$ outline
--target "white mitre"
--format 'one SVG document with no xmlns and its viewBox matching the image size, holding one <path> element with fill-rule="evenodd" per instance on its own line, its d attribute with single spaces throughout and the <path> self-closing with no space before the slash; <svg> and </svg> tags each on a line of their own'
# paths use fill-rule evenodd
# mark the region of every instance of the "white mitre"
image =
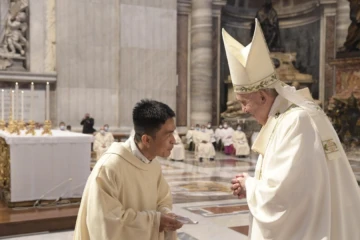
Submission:
<svg viewBox="0 0 360 240">
<path fill-rule="evenodd" d="M 322 110 L 322 109 L 307 97 L 302 95 L 301 91 L 296 91 L 294 87 L 290 87 L 278 79 L 275 70 L 260 24 L 255 18 L 255 29 L 252 42 L 245 47 L 233 38 L 223 29 L 222 34 L 232 81 L 235 93 L 242 94 L 250 93 L 269 88 L 274 88 L 278 94 L 294 104 L 302 108 L 307 112 L 314 122 L 322 140 L 324 148 L 327 158 L 332 160 L 337 159 L 344 154 L 342 147 L 337 135 L 325 113 Z"/>
<path fill-rule="evenodd" d="M 231 76 L 235 93 L 248 93 L 257 91 L 261 89 L 269 88 L 274 83 L 278 81 L 273 63 L 262 31 L 259 23 L 257 19 L 255 19 L 255 29 L 252 42 L 245 47 L 233 38 L 223 29 L 222 33 Z"/>
</svg>

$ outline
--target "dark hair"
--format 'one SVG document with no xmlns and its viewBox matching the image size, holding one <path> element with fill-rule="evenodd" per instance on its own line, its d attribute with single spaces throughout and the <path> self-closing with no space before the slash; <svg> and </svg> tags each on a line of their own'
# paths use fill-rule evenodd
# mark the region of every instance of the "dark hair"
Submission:
<svg viewBox="0 0 360 240">
<path fill-rule="evenodd" d="M 133 121 L 135 133 L 135 142 L 141 142 L 141 137 L 145 134 L 155 137 L 156 133 L 167 120 L 170 118 L 176 117 L 174 111 L 167 105 L 163 103 L 153 100 L 143 99 L 134 106 L 133 113 Z"/>
<path fill-rule="evenodd" d="M 67 125 L 66 128 L 67 130 L 71 131 L 71 125 Z"/>
</svg>

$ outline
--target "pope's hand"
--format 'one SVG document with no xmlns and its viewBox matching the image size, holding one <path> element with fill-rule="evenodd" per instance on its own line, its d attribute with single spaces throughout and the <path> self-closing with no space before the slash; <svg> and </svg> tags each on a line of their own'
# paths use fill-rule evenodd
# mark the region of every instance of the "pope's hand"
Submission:
<svg viewBox="0 0 360 240">
<path fill-rule="evenodd" d="M 237 174 L 235 178 L 231 180 L 232 186 L 231 185 L 231 190 L 233 190 L 233 194 L 234 196 L 238 196 L 239 199 L 245 198 L 246 196 L 246 189 L 245 184 L 247 177 L 248 179 L 248 175 L 247 173 L 243 173 L 241 174 Z"/>
<path fill-rule="evenodd" d="M 175 219 L 176 215 L 172 213 L 168 213 L 168 214 L 161 213 L 160 221 L 160 225 L 159 230 L 160 232 L 165 231 L 175 231 L 180 228 L 181 228 L 183 224 Z"/>
</svg>

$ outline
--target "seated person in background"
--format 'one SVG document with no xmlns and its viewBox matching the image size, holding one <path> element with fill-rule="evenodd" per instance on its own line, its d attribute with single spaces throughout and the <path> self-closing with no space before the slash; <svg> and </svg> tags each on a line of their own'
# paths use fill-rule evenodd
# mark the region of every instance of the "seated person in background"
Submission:
<svg viewBox="0 0 360 240">
<path fill-rule="evenodd" d="M 224 125 L 224 129 L 222 141 L 224 145 L 224 152 L 226 155 L 230 155 L 234 154 L 234 150 L 233 143 L 232 139 L 234 131 L 232 127 L 230 126 L 225 122 Z"/>
<path fill-rule="evenodd" d="M 206 132 L 205 125 L 202 125 L 201 130 L 196 132 L 194 136 L 195 148 L 195 158 L 200 160 L 198 161 L 202 162 L 204 158 L 205 159 L 209 159 L 211 161 L 215 160 L 214 159 L 216 154 L 215 149 L 211 142 L 211 138 L 210 134 Z"/>
<path fill-rule="evenodd" d="M 59 130 L 62 131 L 66 131 L 66 125 L 63 121 L 59 123 Z"/>
<path fill-rule="evenodd" d="M 191 126 L 190 130 L 188 130 L 186 136 L 187 146 L 189 151 L 194 151 L 195 147 L 193 139 L 193 135 L 195 130 L 194 126 Z"/>
<path fill-rule="evenodd" d="M 173 146 L 173 148 L 171 151 L 171 155 L 170 153 L 169 159 L 173 160 L 182 161 L 185 159 L 185 149 L 180 137 L 179 136 L 177 131 L 175 130 L 173 134 L 174 138 L 175 138 L 175 142 Z"/>
<path fill-rule="evenodd" d="M 67 125 L 66 128 L 67 131 L 71 131 L 71 125 Z"/>
<path fill-rule="evenodd" d="M 224 133 L 223 125 L 221 123 L 218 128 L 215 131 L 216 148 L 218 151 L 222 151 L 223 149 L 223 144 L 222 140 Z"/>
<path fill-rule="evenodd" d="M 112 134 L 108 132 L 105 132 L 104 127 L 104 126 L 100 128 L 100 132 L 99 132 L 95 135 L 94 142 L 94 147 L 93 145 L 94 151 L 95 151 L 97 156 L 97 161 L 103 154 L 103 153 L 107 151 L 107 150 L 114 141 L 114 138 Z"/>
<path fill-rule="evenodd" d="M 235 149 L 235 155 L 241 157 L 246 156 L 250 154 L 250 148 L 248 143 L 247 138 L 244 132 L 242 130 L 241 132 L 241 127 L 242 126 L 238 125 L 236 130 L 233 134 L 232 141 L 233 139 L 233 145 Z"/>
<path fill-rule="evenodd" d="M 210 141 L 213 145 L 216 150 L 216 141 L 214 131 L 212 128 L 211 122 L 208 122 L 207 128 L 206 131 L 209 135 L 210 134 L 211 141 L 210 139 Z"/>
<path fill-rule="evenodd" d="M 109 124 L 105 124 L 104 127 L 105 132 L 109 132 Z"/>
</svg>

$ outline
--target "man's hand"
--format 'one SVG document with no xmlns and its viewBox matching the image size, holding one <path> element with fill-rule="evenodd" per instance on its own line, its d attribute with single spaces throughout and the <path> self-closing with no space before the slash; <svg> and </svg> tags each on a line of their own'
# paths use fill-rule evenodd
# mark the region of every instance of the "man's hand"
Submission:
<svg viewBox="0 0 360 240">
<path fill-rule="evenodd" d="M 160 222 L 159 232 L 166 231 L 175 231 L 180 228 L 181 228 L 183 224 L 175 219 L 176 215 L 173 213 L 169 213 L 167 214 L 161 213 Z"/>
<path fill-rule="evenodd" d="M 232 186 L 231 185 L 231 190 L 233 190 L 233 194 L 234 196 L 238 196 L 239 199 L 245 198 L 246 196 L 246 189 L 245 184 L 247 177 L 248 179 L 248 175 L 247 173 L 243 173 L 241 174 L 237 174 L 235 178 L 231 180 Z"/>
</svg>

